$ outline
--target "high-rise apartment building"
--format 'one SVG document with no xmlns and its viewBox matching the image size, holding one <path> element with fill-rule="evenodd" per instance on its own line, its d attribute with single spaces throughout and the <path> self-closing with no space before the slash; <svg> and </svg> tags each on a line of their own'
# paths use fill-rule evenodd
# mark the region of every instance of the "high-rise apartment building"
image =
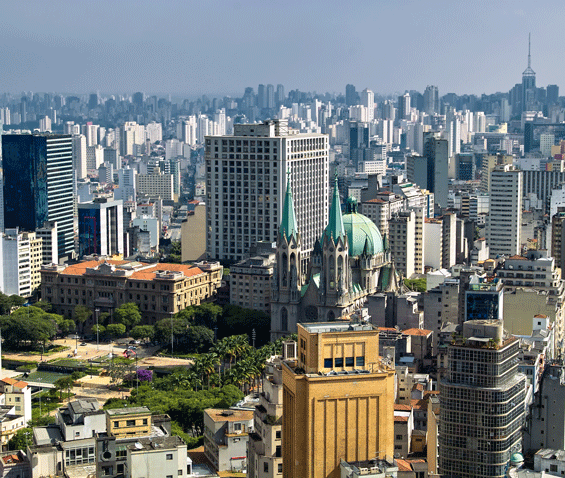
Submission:
<svg viewBox="0 0 565 478">
<path fill-rule="evenodd" d="M 558 207 L 557 213 L 551 218 L 551 254 L 555 261 L 556 266 L 559 267 L 563 272 L 565 269 L 565 207 Z"/>
<path fill-rule="evenodd" d="M 371 122 L 374 118 L 374 111 L 375 107 L 374 98 L 374 92 L 368 89 L 366 89 L 361 92 L 360 97 L 361 103 L 367 110 L 367 120 Z"/>
<path fill-rule="evenodd" d="M 281 221 L 287 174 L 292 182 L 297 222 L 301 233 L 303 255 L 305 260 L 328 221 L 329 199 L 329 140 L 326 134 L 299 134 L 289 129 L 285 120 L 271 120 L 260 124 L 234 125 L 234 136 L 206 136 L 207 212 L 207 255 L 211 258 L 230 261 L 240 261 L 258 241 L 276 242 L 279 225 Z"/>
<path fill-rule="evenodd" d="M 87 177 L 87 148 L 86 137 L 83 135 L 74 135 L 72 139 L 73 169 L 75 173 L 76 179 L 82 179 Z"/>
<path fill-rule="evenodd" d="M 34 231 L 42 226 L 47 221 L 57 221 L 57 227 L 59 260 L 71 259 L 74 255 L 73 200 L 73 150 L 72 137 L 68 135 L 36 134 L 11 134 L 2 136 L 4 184 L 4 203 L 5 227 L 10 228 L 18 227 L 23 231 Z"/>
<path fill-rule="evenodd" d="M 465 478 L 503 478 L 512 454 L 520 452 L 525 412 L 525 375 L 518 373 L 519 340 L 504 334 L 502 320 L 473 320 L 463 323 L 463 336 L 455 337 L 448 349 L 448 373 L 440 382 L 439 465 L 440 474 Z"/>
<path fill-rule="evenodd" d="M 340 478 L 340 461 L 354 462 L 391 457 L 394 451 L 394 370 L 382 363 L 379 357 L 379 333 L 372 325 L 334 322 L 298 324 L 298 341 L 297 360 L 282 361 L 283 386 L 283 424 L 282 428 L 283 478 Z"/>
<path fill-rule="evenodd" d="M 487 217 L 486 234 L 487 244 L 492 258 L 502 255 L 511 256 L 520 254 L 521 243 L 522 211 L 522 193 L 523 187 L 522 172 L 509 165 L 495 167 L 491 173 L 489 216 Z"/>
<path fill-rule="evenodd" d="M 416 183 L 420 188 L 429 190 L 434 193 L 435 202 L 439 207 L 446 208 L 448 199 L 449 187 L 448 189 L 449 177 L 449 144 L 448 140 L 441 137 L 439 133 L 434 132 L 424 133 L 423 156 L 415 155 L 406 156 L 406 171 L 408 181 Z"/>
<path fill-rule="evenodd" d="M 394 263 L 397 271 L 405 278 L 409 278 L 415 273 L 415 229 L 416 219 L 414 211 L 400 211 L 390 219 L 388 223 L 389 233 L 389 242 L 391 254 L 391 259 Z"/>
</svg>

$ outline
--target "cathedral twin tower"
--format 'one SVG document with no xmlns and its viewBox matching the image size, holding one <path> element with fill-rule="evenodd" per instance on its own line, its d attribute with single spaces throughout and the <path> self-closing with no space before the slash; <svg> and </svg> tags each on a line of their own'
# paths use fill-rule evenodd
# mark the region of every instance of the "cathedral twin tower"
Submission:
<svg viewBox="0 0 565 478">
<path fill-rule="evenodd" d="M 329 214 L 329 220 L 321 238 L 317 239 L 310 257 L 304 257 L 296 219 L 291 184 L 288 178 L 281 223 L 277 239 L 276 264 L 271 285 L 271 339 L 275 339 L 296 332 L 298 322 L 326 322 L 345 318 L 365 304 L 367 296 L 389 287 L 388 280 L 394 274 L 386 244 L 378 229 L 370 219 L 357 212 L 357 200 L 351 197 L 347 199 L 345 215 L 342 211 L 336 176 Z"/>
</svg>

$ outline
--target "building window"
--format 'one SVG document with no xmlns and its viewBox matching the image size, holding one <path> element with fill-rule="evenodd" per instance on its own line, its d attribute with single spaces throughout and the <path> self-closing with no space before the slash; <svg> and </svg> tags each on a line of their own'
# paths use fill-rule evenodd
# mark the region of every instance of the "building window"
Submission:
<svg viewBox="0 0 565 478">
<path fill-rule="evenodd" d="M 179 469 L 178 472 L 178 476 L 182 476 L 183 472 L 182 469 Z"/>
<path fill-rule="evenodd" d="M 283 467 L 282 463 L 279 463 L 278 466 L 278 473 L 282 473 L 283 469 Z"/>
<path fill-rule="evenodd" d="M 339 357 L 341 358 L 335 358 L 335 366 L 336 368 L 341 367 L 339 368 L 343 367 L 344 361 L 343 357 Z"/>
<path fill-rule="evenodd" d="M 173 455 L 172 453 L 168 453 L 167 455 L 166 453 L 166 460 L 171 460 L 173 459 Z"/>
<path fill-rule="evenodd" d="M 396 435 L 396 440 L 401 440 L 403 439 L 403 435 Z"/>
<path fill-rule="evenodd" d="M 354 365 L 354 357 L 346 357 L 345 361 L 346 367 L 353 367 Z"/>
<path fill-rule="evenodd" d="M 242 427 L 241 423 L 234 423 L 234 430 L 237 431 L 241 431 Z"/>
<path fill-rule="evenodd" d="M 147 425 L 148 423 L 148 419 L 143 419 L 143 425 Z"/>
<path fill-rule="evenodd" d="M 264 462 L 264 472 L 267 473 L 268 473 L 269 469 L 268 462 Z"/>
<path fill-rule="evenodd" d="M 119 428 L 119 421 L 114 421 L 114 426 L 115 428 Z"/>
<path fill-rule="evenodd" d="M 359 356 L 361 357 L 356 357 L 356 366 L 364 366 L 365 364 L 365 357 L 363 356 Z"/>
<path fill-rule="evenodd" d="M 131 427 L 135 426 L 136 422 L 135 420 L 127 420 L 126 422 L 126 426 L 129 427 Z"/>
<path fill-rule="evenodd" d="M 276 432 L 276 439 L 281 439 L 281 432 L 282 431 L 278 430 Z"/>
<path fill-rule="evenodd" d="M 324 360 L 324 368 L 332 368 L 333 366 L 333 359 L 331 358 L 327 358 L 325 359 Z"/>
</svg>

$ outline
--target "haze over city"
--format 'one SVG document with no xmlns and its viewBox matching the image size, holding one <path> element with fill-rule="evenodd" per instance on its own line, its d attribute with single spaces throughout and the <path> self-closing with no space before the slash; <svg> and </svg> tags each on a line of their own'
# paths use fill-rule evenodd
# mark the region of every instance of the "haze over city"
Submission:
<svg viewBox="0 0 565 478">
<path fill-rule="evenodd" d="M 378 94 L 391 94 L 412 89 L 423 90 L 427 84 L 436 84 L 442 92 L 482 94 L 508 90 L 516 81 L 526 64 L 528 32 L 532 33 L 533 67 L 540 83 L 559 84 L 563 72 L 558 56 L 563 50 L 562 21 L 565 5 L 559 0 L 540 2 L 518 1 L 400 1 L 348 2 L 328 1 L 246 2 L 224 1 L 190 2 L 172 1 L 76 2 L 67 0 L 55 2 L 3 2 L 0 18 L 0 88 L 7 92 L 36 91 L 54 91 L 71 93 L 143 91 L 147 93 L 230 95 L 240 94 L 245 87 L 259 83 L 283 83 L 290 89 L 297 88 L 303 91 L 339 92 L 349 83 L 370 88 Z"/>
</svg>

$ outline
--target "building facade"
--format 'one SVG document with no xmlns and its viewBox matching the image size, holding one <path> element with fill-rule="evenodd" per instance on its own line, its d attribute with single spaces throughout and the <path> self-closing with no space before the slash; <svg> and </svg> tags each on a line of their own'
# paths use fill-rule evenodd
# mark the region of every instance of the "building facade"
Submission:
<svg viewBox="0 0 565 478">
<path fill-rule="evenodd" d="M 340 477 L 340 460 L 354 462 L 394 456 L 394 370 L 381 362 L 379 356 L 379 333 L 372 325 L 330 322 L 322 323 L 298 324 L 298 360 L 287 360 L 282 363 L 283 383 L 283 478 L 336 478 Z"/>
<path fill-rule="evenodd" d="M 23 231 L 34 231 L 42 226 L 47 221 L 57 221 L 57 227 L 59 260 L 74 258 L 73 193 L 73 141 L 71 135 L 33 134 L 10 134 L 2 136 L 2 148 L 4 183 L 4 215 L 5 227 L 13 228 L 18 227 Z"/>
<path fill-rule="evenodd" d="M 121 200 L 110 201 L 105 198 L 96 198 L 93 202 L 87 203 L 79 203 L 78 208 L 79 256 L 96 254 L 97 255 L 110 256 L 124 253 L 123 226 L 123 206 Z"/>
<path fill-rule="evenodd" d="M 194 266 L 164 263 L 151 264 L 136 262 L 106 260 L 91 260 L 67 266 L 45 266 L 41 271 L 42 278 L 41 297 L 53 305 L 54 312 L 72 318 L 74 309 L 78 305 L 83 305 L 92 310 L 96 308 L 110 313 L 124 303 L 133 302 L 138 306 L 144 323 L 153 324 L 191 305 L 197 305 L 214 297 L 221 284 L 223 268 L 219 263 L 201 262 Z"/>
<path fill-rule="evenodd" d="M 512 256 L 521 253 L 522 201 L 522 193 L 523 187 L 522 172 L 508 165 L 495 167 L 491 173 L 491 179 L 489 215 L 487 219 L 486 232 L 486 238 L 491 259 L 501 255 Z"/>
<path fill-rule="evenodd" d="M 234 136 L 206 136 L 206 162 L 207 250 L 208 257 L 225 261 L 241 261 L 257 241 L 275 242 L 282 215 L 287 172 L 293 184 L 296 198 L 296 219 L 301 230 L 305 257 L 311 252 L 327 221 L 329 193 L 329 140 L 326 134 L 299 134 L 289 129 L 285 120 L 273 120 L 260 124 L 234 125 Z"/>
<path fill-rule="evenodd" d="M 504 477 L 511 455 L 522 450 L 522 431 L 525 415 L 525 376 L 517 372 L 518 362 L 519 340 L 504 335 L 502 321 L 496 320 L 477 320 L 463 323 L 463 336 L 454 339 L 448 347 L 448 373 L 440 382 L 439 465 L 440 474 L 465 478 L 489 477 Z"/>
</svg>

